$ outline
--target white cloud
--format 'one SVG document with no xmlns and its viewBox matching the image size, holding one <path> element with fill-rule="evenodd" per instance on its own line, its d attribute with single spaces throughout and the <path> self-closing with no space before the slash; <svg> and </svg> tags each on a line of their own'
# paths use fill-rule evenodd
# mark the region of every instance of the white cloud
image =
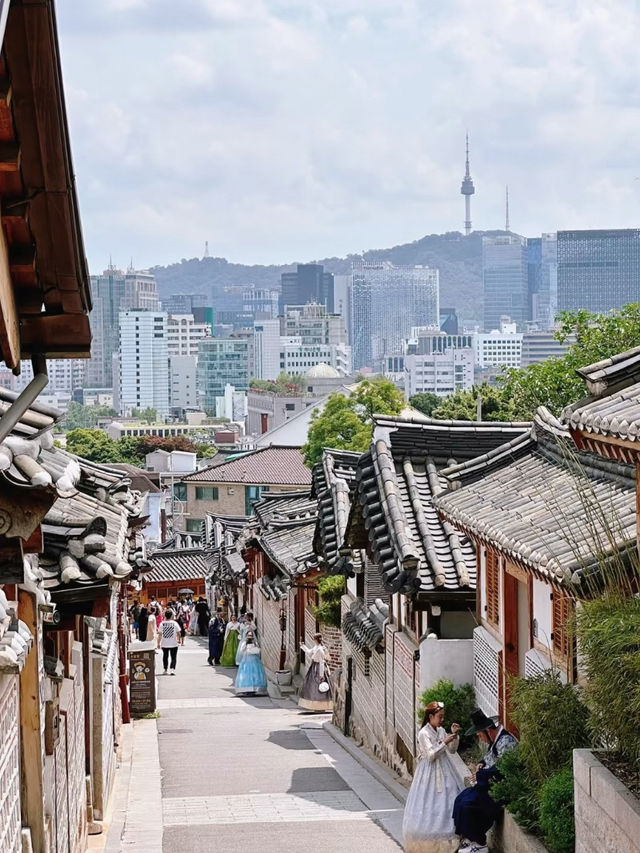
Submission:
<svg viewBox="0 0 640 853">
<path fill-rule="evenodd" d="M 637 45 L 640 41 L 640 12 L 633 0 L 528 0 L 517 4 L 507 0 L 254 0 L 114 0 L 101 4 L 61 0 L 58 12 L 74 152 L 88 253 L 92 267 L 101 267 L 110 251 L 149 265 L 198 254 L 206 238 L 215 252 L 246 263 L 301 260 L 407 241 L 428 233 L 462 228 L 463 206 L 459 193 L 466 128 L 471 132 L 474 226 L 496 228 L 503 222 L 504 183 L 510 183 L 513 227 L 528 234 L 565 227 L 631 226 L 638 223 L 640 156 Z"/>
</svg>

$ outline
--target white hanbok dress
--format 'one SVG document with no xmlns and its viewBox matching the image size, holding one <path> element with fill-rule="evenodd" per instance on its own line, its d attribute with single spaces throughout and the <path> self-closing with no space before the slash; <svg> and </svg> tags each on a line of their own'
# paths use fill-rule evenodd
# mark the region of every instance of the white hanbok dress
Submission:
<svg viewBox="0 0 640 853">
<path fill-rule="evenodd" d="M 457 754 L 459 738 L 448 744 L 443 743 L 448 734 L 441 726 L 436 730 L 429 723 L 420 730 L 418 737 L 419 760 L 405 807 L 403 825 L 404 853 L 455 853 L 459 844 L 452 816 L 455 798 L 464 787 L 463 779 L 468 770 Z"/>
</svg>

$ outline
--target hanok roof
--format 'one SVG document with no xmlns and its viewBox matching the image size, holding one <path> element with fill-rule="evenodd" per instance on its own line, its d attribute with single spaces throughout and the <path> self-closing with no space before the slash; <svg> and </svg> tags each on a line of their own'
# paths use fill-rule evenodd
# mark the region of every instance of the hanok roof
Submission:
<svg viewBox="0 0 640 853">
<path fill-rule="evenodd" d="M 18 366 L 20 359 L 40 354 L 46 357 L 89 356 L 91 336 L 87 314 L 91 307 L 89 281 L 82 238 L 71 157 L 53 0 L 10 4 L 0 60 L 0 138 L 2 144 L 2 168 L 0 172 L 0 197 L 6 258 L 10 277 L 0 299 L 0 356 L 11 369 Z"/>
<path fill-rule="evenodd" d="M 149 561 L 152 567 L 144 576 L 145 583 L 186 581 L 197 580 L 204 580 L 206 573 L 204 557 L 201 549 L 184 549 L 180 548 L 172 550 L 157 550 L 150 556 Z"/>
<path fill-rule="evenodd" d="M 266 495 L 255 507 L 256 516 L 260 524 L 259 532 L 256 536 L 257 541 L 273 565 L 290 578 L 318 567 L 318 561 L 313 550 L 313 537 L 315 530 L 317 511 L 317 503 L 308 492 L 297 492 L 294 496 L 283 494 Z"/>
<path fill-rule="evenodd" d="M 239 550 L 257 524 L 256 516 L 222 516 L 210 513 L 206 517 L 204 524 L 203 550 L 207 577 L 213 577 L 218 583 L 226 581 L 234 582 L 244 575 L 246 568 Z"/>
<path fill-rule="evenodd" d="M 630 443 L 632 451 L 635 443 L 640 451 L 640 346 L 633 349 L 586 367 L 578 371 L 587 384 L 590 396 L 569 407 L 563 412 L 562 419 L 572 431 L 578 445 L 590 450 L 608 455 L 599 438 L 611 438 Z M 631 454 L 627 459 L 622 452 L 622 461 L 634 461 Z M 616 455 L 620 456 L 622 451 L 618 450 Z"/>
<path fill-rule="evenodd" d="M 238 458 L 196 472 L 183 478 L 183 482 L 208 483 L 229 483 L 268 486 L 276 485 L 309 486 L 311 482 L 311 471 L 305 464 L 299 448 L 281 447 L 266 447 L 243 455 Z"/>
<path fill-rule="evenodd" d="M 367 547 L 380 568 L 386 588 L 391 592 L 448 593 L 461 591 L 467 594 L 475 588 L 476 570 L 474 546 L 447 522 L 441 520 L 432 502 L 441 487 L 438 470 L 452 460 L 465 460 L 479 453 L 489 453 L 502 443 L 520 436 L 529 425 L 517 423 L 411 420 L 377 417 L 371 448 L 359 461 L 356 478 L 356 493 L 346 536 L 347 544 L 357 548 Z"/>
<path fill-rule="evenodd" d="M 632 467 L 576 450 L 568 430 L 545 409 L 541 407 L 526 438 L 499 449 L 483 463 L 473 460 L 443 472 L 454 488 L 437 496 L 434 502 L 442 517 L 469 535 L 491 546 L 543 579 L 573 589 L 585 575 L 599 569 L 600 561 L 635 547 L 636 531 L 635 508 L 635 473 Z"/>
<path fill-rule="evenodd" d="M 362 651 L 370 652 L 382 643 L 384 639 L 384 625 L 389 616 L 389 607 L 380 599 L 376 599 L 375 603 L 367 607 L 361 599 L 355 599 L 350 606 L 343 619 L 342 628 L 344 635 L 351 644 Z"/>
<path fill-rule="evenodd" d="M 312 472 L 313 482 L 312 493 L 316 498 L 318 505 L 318 516 L 314 539 L 314 550 L 322 556 L 326 570 L 330 573 L 341 573 L 351 575 L 355 572 L 354 556 L 351 552 L 341 557 L 340 548 L 343 544 L 348 522 L 355 485 L 357 464 L 362 454 L 343 450 L 324 449 L 322 461 L 315 465 Z"/>
</svg>

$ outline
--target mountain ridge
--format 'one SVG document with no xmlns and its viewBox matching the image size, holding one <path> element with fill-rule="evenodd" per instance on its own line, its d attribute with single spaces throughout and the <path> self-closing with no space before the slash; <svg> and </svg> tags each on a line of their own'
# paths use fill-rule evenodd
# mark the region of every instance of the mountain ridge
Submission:
<svg viewBox="0 0 640 853">
<path fill-rule="evenodd" d="M 389 261 L 395 264 L 424 265 L 438 268 L 440 273 L 440 306 L 455 307 L 461 320 L 468 325 L 482 322 L 482 237 L 504 235 L 505 231 L 474 231 L 468 237 L 456 232 L 426 235 L 414 241 L 389 248 L 368 250 L 362 255 L 348 255 L 344 258 L 332 257 L 313 261 L 323 265 L 327 271 L 337 274 L 349 274 L 352 260 L 363 257 L 369 261 Z M 279 287 L 281 273 L 294 270 L 297 262 L 278 265 L 247 265 L 230 262 L 224 258 L 211 257 L 186 259 L 170 265 L 153 267 L 161 300 L 173 294 L 188 293 L 212 293 L 215 303 L 215 294 L 230 286 L 252 284 L 258 287 Z"/>
</svg>

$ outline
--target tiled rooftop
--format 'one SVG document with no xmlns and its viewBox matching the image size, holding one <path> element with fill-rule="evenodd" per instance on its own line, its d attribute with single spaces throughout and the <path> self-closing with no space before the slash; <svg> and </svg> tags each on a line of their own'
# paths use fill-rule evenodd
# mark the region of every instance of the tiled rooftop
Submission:
<svg viewBox="0 0 640 853">
<path fill-rule="evenodd" d="M 202 470 L 183 478 L 185 482 L 231 483 L 270 486 L 274 485 L 307 486 L 311 485 L 311 470 L 304 464 L 304 460 L 299 448 L 283 447 L 267 447 L 243 455 L 238 458 Z"/>
</svg>

